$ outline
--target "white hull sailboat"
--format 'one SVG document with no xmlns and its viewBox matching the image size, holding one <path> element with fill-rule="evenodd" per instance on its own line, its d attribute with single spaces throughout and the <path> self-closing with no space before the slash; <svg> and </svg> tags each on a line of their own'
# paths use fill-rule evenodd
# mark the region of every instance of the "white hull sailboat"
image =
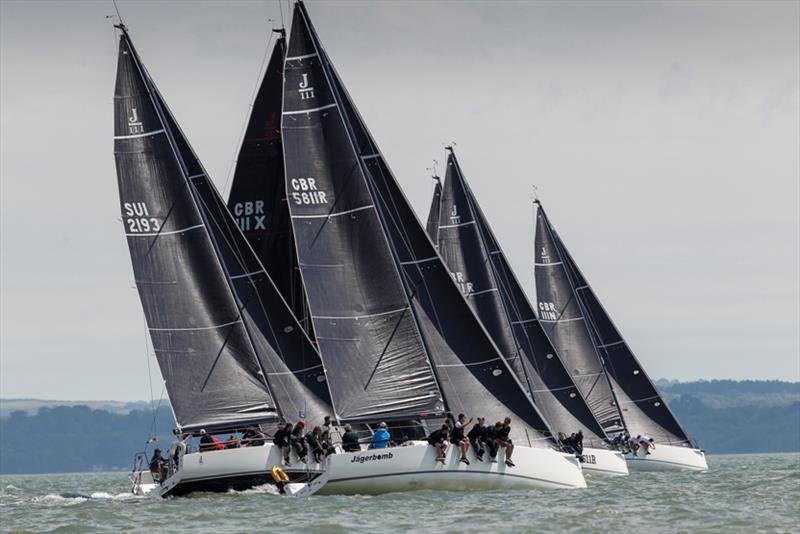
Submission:
<svg viewBox="0 0 800 534">
<path fill-rule="evenodd" d="M 644 471 L 670 471 L 679 470 L 708 471 L 708 466 L 704 452 L 700 449 L 681 446 L 659 444 L 647 454 L 642 448 L 635 452 L 626 453 L 625 458 L 631 470 Z"/>
<path fill-rule="evenodd" d="M 628 464 L 625 457 L 621 452 L 603 448 L 587 448 L 585 447 L 581 456 L 581 466 L 585 474 L 594 475 L 625 476 L 629 474 Z"/>
</svg>

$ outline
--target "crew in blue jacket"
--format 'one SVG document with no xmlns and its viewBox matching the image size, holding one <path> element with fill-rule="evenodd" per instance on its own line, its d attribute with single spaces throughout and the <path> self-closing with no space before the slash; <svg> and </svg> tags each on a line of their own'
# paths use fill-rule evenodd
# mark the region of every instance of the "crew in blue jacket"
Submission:
<svg viewBox="0 0 800 534">
<path fill-rule="evenodd" d="M 389 431 L 387 429 L 387 425 L 385 422 L 381 422 L 377 431 L 373 434 L 371 443 L 369 448 L 374 449 L 385 448 L 389 446 L 389 442 L 391 438 Z"/>
</svg>

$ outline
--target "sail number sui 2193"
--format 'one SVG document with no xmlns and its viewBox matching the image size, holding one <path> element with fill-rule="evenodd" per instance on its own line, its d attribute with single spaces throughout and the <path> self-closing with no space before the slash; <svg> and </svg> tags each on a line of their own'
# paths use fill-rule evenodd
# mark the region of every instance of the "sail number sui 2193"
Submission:
<svg viewBox="0 0 800 534">
<path fill-rule="evenodd" d="M 161 222 L 156 218 L 150 217 L 148 209 L 144 202 L 125 202 L 123 206 L 125 217 L 126 232 L 131 233 L 142 233 L 157 232 L 161 230 Z"/>
</svg>

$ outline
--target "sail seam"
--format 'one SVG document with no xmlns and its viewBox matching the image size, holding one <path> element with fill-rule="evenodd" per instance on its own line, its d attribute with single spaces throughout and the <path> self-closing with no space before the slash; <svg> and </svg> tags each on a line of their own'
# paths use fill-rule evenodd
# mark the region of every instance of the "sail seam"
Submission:
<svg viewBox="0 0 800 534">
<path fill-rule="evenodd" d="M 241 319 L 237 319 L 237 320 L 217 325 L 205 327 L 195 327 L 173 328 L 149 328 L 150 331 L 192 331 L 211 330 L 233 325 L 242 322 Z"/>
<path fill-rule="evenodd" d="M 540 319 L 540 322 L 553 323 L 567 322 L 580 321 L 585 319 L 582 317 L 576 317 L 578 318 L 574 318 L 562 319 L 552 320 Z"/>
<path fill-rule="evenodd" d="M 282 372 L 277 372 L 267 373 L 267 376 L 288 375 L 292 375 L 304 372 L 323 367 L 321 363 L 313 366 L 302 369 L 286 371 Z"/>
<path fill-rule="evenodd" d="M 337 103 L 330 104 L 314 108 L 304 110 L 288 111 L 282 111 L 283 115 L 294 115 L 299 114 L 310 113 L 327 109 L 331 108 L 338 107 Z"/>
<path fill-rule="evenodd" d="M 361 319 L 374 317 L 393 314 L 396 313 L 401 312 L 410 308 L 410 306 L 404 306 L 404 307 L 389 311 L 372 314 L 356 316 L 315 316 L 315 318 L 328 320 L 335 319 L 353 319 L 357 320 Z"/>
<path fill-rule="evenodd" d="M 371 154 L 365 155 L 360 156 L 362 160 L 373 159 L 380 158 L 381 156 L 380 154 L 376 153 L 375 154 Z"/>
<path fill-rule="evenodd" d="M 582 285 L 574 288 L 576 289 L 574 290 L 581 290 L 589 288 L 589 286 L 587 285 Z"/>
<path fill-rule="evenodd" d="M 144 233 L 125 233 L 125 235 L 130 237 L 143 236 L 158 236 L 169 235 L 186 232 L 194 229 L 203 228 L 204 224 L 200 224 L 189 227 L 186 227 L 182 229 L 175 230 L 162 232 Z"/>
<path fill-rule="evenodd" d="M 432 256 L 434 257 L 430 257 L 418 260 L 406 261 L 399 261 L 400 265 L 407 265 L 418 264 L 433 261 L 439 258 L 437 257 L 439 256 Z"/>
<path fill-rule="evenodd" d="M 165 133 L 165 129 L 162 129 L 154 131 L 144 133 L 127 135 L 114 136 L 115 141 L 116 140 L 141 138 L 150 136 L 162 133 Z"/>
<path fill-rule="evenodd" d="M 490 288 L 492 289 L 488 289 L 470 293 L 471 294 L 466 295 L 466 297 L 470 297 L 479 295 L 491 292 L 497 292 L 499 288 Z"/>
<path fill-rule="evenodd" d="M 287 57 L 286 56 L 285 61 L 290 61 L 301 60 L 310 58 L 314 57 L 318 57 L 318 55 L 315 51 L 315 53 L 308 54 L 297 56 Z"/>
<path fill-rule="evenodd" d="M 478 365 L 480 365 L 502 360 L 502 357 L 493 358 L 481 361 L 468 363 L 450 364 L 437 364 L 436 366 L 437 368 L 442 367 L 468 367 Z"/>
<path fill-rule="evenodd" d="M 511 321 L 511 324 L 514 325 L 521 324 L 525 324 L 529 323 L 536 322 L 539 320 L 535 318 L 533 318 L 531 319 L 522 320 L 516 321 Z"/>
<path fill-rule="evenodd" d="M 534 263 L 535 266 L 553 266 L 562 265 L 562 262 L 558 261 L 560 262 L 548 263 Z"/>
<path fill-rule="evenodd" d="M 605 348 L 613 346 L 620 345 L 625 343 L 623 340 L 615 342 L 599 345 L 598 344 L 598 348 Z"/>
<path fill-rule="evenodd" d="M 230 279 L 238 279 L 248 277 L 259 274 L 264 273 L 265 273 L 265 269 L 259 269 L 259 270 L 238 275 L 234 275 L 230 276 Z"/>
<path fill-rule="evenodd" d="M 329 218 L 369 209 L 375 207 L 373 203 L 369 205 L 340 212 L 324 214 L 312 215 L 294 215 L 290 216 L 294 219 L 297 218 L 301 219 L 304 218 L 308 219 L 319 218 Z"/>
<path fill-rule="evenodd" d="M 454 228 L 475 224 L 477 223 L 473 220 L 468 222 L 450 225 L 441 225 L 440 224 L 439 229 L 448 228 Z"/>
</svg>

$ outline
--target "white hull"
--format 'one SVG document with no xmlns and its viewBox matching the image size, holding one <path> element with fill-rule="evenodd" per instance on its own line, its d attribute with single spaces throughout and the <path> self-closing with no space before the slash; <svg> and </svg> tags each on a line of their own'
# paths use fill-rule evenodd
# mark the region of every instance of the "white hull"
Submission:
<svg viewBox="0 0 800 534">
<path fill-rule="evenodd" d="M 317 464 L 313 462 L 306 464 L 300 463 L 295 454 L 291 454 L 292 466 L 284 466 L 280 450 L 270 442 L 262 446 L 189 453 L 181 456 L 180 468 L 162 484 L 154 484 L 149 472 L 141 473 L 141 483 L 134 483 L 133 493 L 161 497 L 169 495 L 180 495 L 196 491 L 227 491 L 227 489 L 242 489 L 272 482 L 271 469 L 275 466 L 280 466 L 292 479 L 317 477 L 324 469 L 324 464 Z"/>
<path fill-rule="evenodd" d="M 708 467 L 703 450 L 686 447 L 664 445 L 656 443 L 656 448 L 652 450 L 650 455 L 646 455 L 645 451 L 641 449 L 635 454 L 631 452 L 626 454 L 625 458 L 631 470 L 652 471 L 686 470 L 701 471 L 707 471 Z"/>
<path fill-rule="evenodd" d="M 629 475 L 628 466 L 626 460 L 622 453 L 614 450 L 589 448 L 584 448 L 583 451 L 581 467 L 586 475 L 594 475 L 623 476 Z"/>
<path fill-rule="evenodd" d="M 470 465 L 459 462 L 460 454 L 452 444 L 448 449 L 445 464 L 437 462 L 434 448 L 423 442 L 415 442 L 411 445 L 333 455 L 328 460 L 328 483 L 318 490 L 318 494 L 376 494 L 427 489 L 440 490 L 465 491 L 503 489 L 532 489 L 585 488 L 586 484 L 578 461 L 574 456 L 547 449 L 539 449 L 517 446 L 513 453 L 513 460 L 517 467 L 506 467 L 504 452 L 498 452 L 497 463 L 488 462 L 488 455 L 480 463 L 471 450 L 469 455 Z"/>
</svg>

